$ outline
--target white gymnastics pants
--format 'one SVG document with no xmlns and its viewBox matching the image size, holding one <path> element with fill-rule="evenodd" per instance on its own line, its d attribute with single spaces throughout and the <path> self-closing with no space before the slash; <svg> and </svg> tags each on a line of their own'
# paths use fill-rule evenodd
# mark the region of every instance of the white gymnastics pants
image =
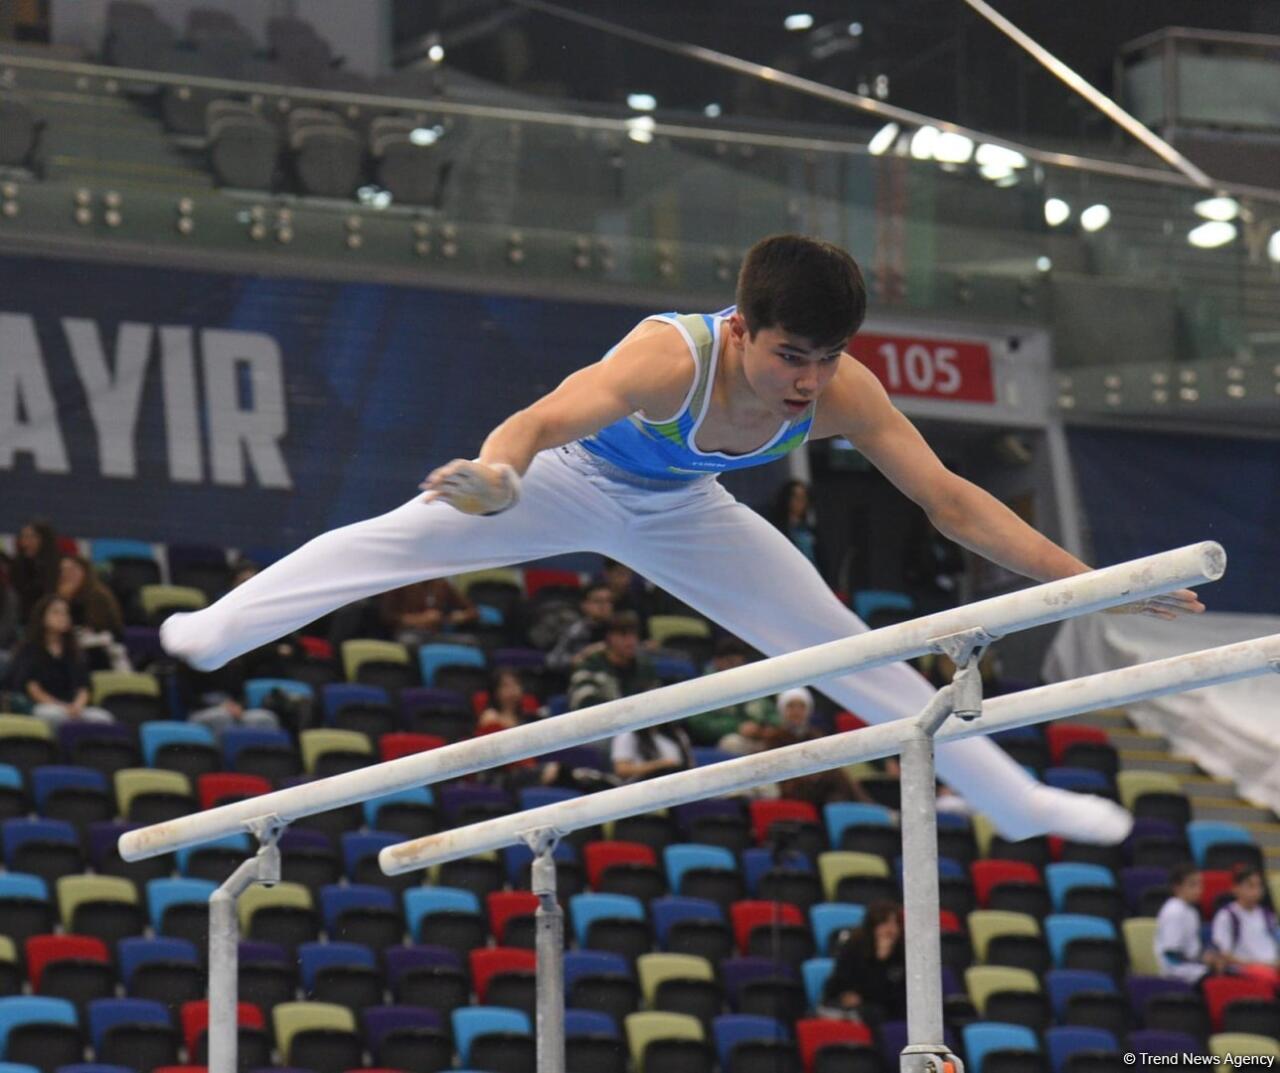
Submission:
<svg viewBox="0 0 1280 1073">
<path fill-rule="evenodd" d="M 417 581 L 579 551 L 597 552 L 618 560 L 770 656 L 865 632 L 867 626 L 836 598 L 814 568 L 783 534 L 712 480 L 697 480 L 693 487 L 659 491 L 637 488 L 603 475 L 580 448 L 570 447 L 539 453 L 523 479 L 520 500 L 514 508 L 493 517 L 470 517 L 441 502 L 423 503 L 420 495 L 386 514 L 324 533 L 248 580 L 206 609 L 166 621 L 162 637 L 169 652 L 209 669 L 294 630 L 347 603 Z M 986 814 L 1006 837 L 1024 838 L 1050 830 L 1069 833 L 1062 811 L 1080 796 L 1047 790 L 992 742 L 980 737 L 938 748 L 937 774 L 974 808 Z M 902 662 L 823 681 L 822 690 L 871 723 L 916 716 L 935 691 L 917 671 Z"/>
</svg>

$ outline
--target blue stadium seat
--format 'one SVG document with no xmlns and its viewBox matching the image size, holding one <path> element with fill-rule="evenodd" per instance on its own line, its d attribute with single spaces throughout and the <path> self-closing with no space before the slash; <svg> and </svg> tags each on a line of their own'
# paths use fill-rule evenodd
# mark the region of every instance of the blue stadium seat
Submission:
<svg viewBox="0 0 1280 1073">
<path fill-rule="evenodd" d="M 519 883 L 524 871 L 532 862 L 534 858 L 532 850 L 523 843 L 503 847 L 502 853 L 504 867 L 509 881 L 513 887 Z M 559 841 L 553 851 L 553 859 L 559 862 L 576 862 L 578 858 L 577 850 L 571 842 Z"/>
<path fill-rule="evenodd" d="M 801 968 L 802 977 L 805 987 L 807 1001 L 810 1008 L 815 1008 L 821 1003 L 826 983 L 834 969 L 834 959 L 830 957 L 818 957 L 809 959 L 803 962 Z"/>
<path fill-rule="evenodd" d="M 1070 998 L 1077 993 L 1090 991 L 1116 993 L 1116 985 L 1109 975 L 1100 971 L 1072 969 L 1052 969 L 1045 975 L 1044 982 L 1055 1019 L 1060 1021 L 1064 1019 Z"/>
<path fill-rule="evenodd" d="M 977 1022 L 963 1026 L 963 1037 L 967 1058 L 966 1069 L 971 1073 L 982 1073 L 984 1059 L 994 1051 L 1007 1050 L 1040 1051 L 1035 1031 L 1024 1026 L 997 1022 Z"/>
<path fill-rule="evenodd" d="M 561 802 L 582 796 L 582 792 L 566 787 L 540 787 L 526 787 L 520 790 L 517 795 L 519 808 L 523 811 Z"/>
<path fill-rule="evenodd" d="M 363 807 L 365 822 L 369 828 L 378 828 L 378 814 L 383 806 L 399 802 L 422 805 L 428 807 L 433 806 L 435 801 L 433 792 L 429 786 L 411 788 L 365 801 Z"/>
<path fill-rule="evenodd" d="M 849 826 L 881 826 L 891 828 L 895 826 L 891 810 L 882 805 L 858 802 L 831 802 L 823 806 L 823 813 L 829 844 L 833 847 L 838 847 L 844 832 Z"/>
<path fill-rule="evenodd" d="M 11 870 L 18 870 L 15 861 L 17 853 L 24 845 L 33 842 L 51 842 L 79 846 L 79 840 L 74 827 L 65 821 L 55 820 L 17 818 L 4 821 L 0 829 L 3 838 L 5 866 Z"/>
<path fill-rule="evenodd" d="M 1055 912 L 1063 913 L 1068 892 L 1078 887 L 1103 887 L 1115 889 L 1116 885 L 1115 877 L 1109 869 L 1101 865 L 1071 862 L 1056 862 L 1047 865 L 1044 870 L 1044 877 Z"/>
<path fill-rule="evenodd" d="M 464 666 L 484 668 L 486 664 L 483 650 L 472 646 L 450 643 L 429 643 L 421 646 L 418 651 L 419 664 L 424 685 L 430 687 L 434 685 L 436 675 L 440 668 L 446 666 Z"/>
<path fill-rule="evenodd" d="M 565 1010 L 564 1031 L 566 1039 L 578 1036 L 606 1036 L 616 1039 L 620 1038 L 619 1026 L 616 1021 L 610 1014 L 596 1010 L 569 1008 Z"/>
<path fill-rule="evenodd" d="M 372 951 L 361 944 L 340 941 L 336 942 L 309 942 L 300 944 L 297 948 L 301 980 L 304 992 L 309 993 L 314 990 L 317 974 L 326 967 L 337 965 L 356 965 L 372 969 L 376 968 L 376 962 Z"/>
<path fill-rule="evenodd" d="M 401 843 L 405 838 L 401 835 L 379 831 L 367 831 L 365 832 L 345 832 L 341 837 L 342 852 L 345 871 L 349 879 L 356 880 L 356 870 L 361 861 L 380 852 L 384 848 Z"/>
<path fill-rule="evenodd" d="M 278 678 L 257 678 L 247 680 L 244 684 L 244 706 L 250 708 L 260 708 L 271 693 L 278 690 L 288 696 L 309 699 L 314 699 L 314 689 L 309 683 L 294 679 Z"/>
<path fill-rule="evenodd" d="M 810 910 L 810 918 L 815 944 L 815 950 L 820 954 L 827 952 L 830 939 L 833 934 L 841 930 L 859 927 L 865 916 L 866 906 L 853 903 L 828 902 L 812 906 Z"/>
<path fill-rule="evenodd" d="M 474 1006 L 453 1010 L 451 1017 L 454 1041 L 463 1066 L 468 1064 L 473 1043 L 478 1037 L 493 1033 L 532 1034 L 532 1026 L 529 1015 L 520 1010 L 502 1007 Z"/>
<path fill-rule="evenodd" d="M 105 998 L 91 1001 L 88 1006 L 88 1021 L 91 1041 L 95 1051 L 101 1051 L 108 1031 L 120 1024 L 157 1024 L 171 1029 L 172 1025 L 168 1011 L 162 1003 L 149 1000 L 132 998 L 120 999 Z"/>
<path fill-rule="evenodd" d="M 151 544 L 140 540 L 100 538 L 90 541 L 90 561 L 96 565 L 109 562 L 115 559 L 155 559 L 155 553 Z"/>
<path fill-rule="evenodd" d="M 1111 780 L 1103 773 L 1094 769 L 1059 766 L 1047 768 L 1043 774 L 1043 781 L 1048 785 L 1061 789 L 1077 792 L 1092 793 L 1106 795 L 1115 791 Z"/>
<path fill-rule="evenodd" d="M 155 962 L 181 962 L 199 965 L 199 959 L 195 946 L 188 940 L 170 937 L 153 938 L 131 937 L 120 940 L 117 946 L 117 958 L 121 977 L 127 989 L 138 967 Z"/>
<path fill-rule="evenodd" d="M 139 731 L 146 766 L 155 767 L 158 750 L 167 745 L 194 745 L 215 747 L 217 743 L 214 734 L 209 728 L 199 724 L 166 720 L 157 720 L 143 723 Z"/>
<path fill-rule="evenodd" d="M 325 684 L 322 690 L 322 705 L 325 722 L 332 725 L 335 717 L 342 707 L 353 704 L 391 705 L 391 698 L 387 691 L 380 686 L 357 683 L 342 682 Z"/>
<path fill-rule="evenodd" d="M 217 885 L 211 881 L 186 878 L 168 878 L 148 881 L 146 888 L 146 893 L 150 922 L 157 934 L 161 933 L 164 915 L 167 910 L 174 905 L 195 903 L 206 905 L 210 896 L 216 889 Z"/>
<path fill-rule="evenodd" d="M 1110 921 L 1103 918 L 1076 914 L 1050 914 L 1043 923 L 1044 932 L 1055 966 L 1063 967 L 1067 945 L 1078 939 L 1087 939 L 1098 938 L 1115 940 L 1117 936 L 1116 929 Z"/>
<path fill-rule="evenodd" d="M 607 975 L 619 975 L 635 976 L 632 967 L 622 955 L 609 952 L 578 949 L 566 951 L 564 958 L 565 995 L 568 995 L 577 981 L 584 976 Z"/>
<path fill-rule="evenodd" d="M 180 849 L 175 853 L 179 874 L 187 877 L 192 856 L 204 850 L 215 849 L 233 850 L 246 860 L 254 854 L 254 848 L 248 833 L 237 833 L 197 845 Z"/>
<path fill-rule="evenodd" d="M 1225 821 L 1201 820 L 1193 820 L 1186 825 L 1186 834 L 1196 865 L 1201 868 L 1207 867 L 1206 858 L 1211 847 L 1222 844 L 1233 845 L 1247 844 L 1252 845 L 1256 842 L 1249 831 L 1241 825 Z"/>
<path fill-rule="evenodd" d="M 737 863 L 731 851 L 723 847 L 691 843 L 682 843 L 664 847 L 663 858 L 669 888 L 672 892 L 679 893 L 681 881 L 685 873 L 693 869 L 715 869 L 737 871 Z"/>
<path fill-rule="evenodd" d="M 673 925 L 684 920 L 712 920 L 723 923 L 725 919 L 724 911 L 719 904 L 709 899 L 671 895 L 652 900 L 649 904 L 651 920 L 658 943 L 665 946 L 668 934 Z"/>
<path fill-rule="evenodd" d="M 76 1028 L 78 1023 L 75 1006 L 65 999 L 41 996 L 13 996 L 0 998 L 0 1059 L 7 1055 L 11 1032 L 23 1026 L 37 1024 L 54 1024 Z"/>
<path fill-rule="evenodd" d="M 30 775 L 32 792 L 39 813 L 45 814 L 50 796 L 64 789 L 96 791 L 105 795 L 110 793 L 108 781 L 102 773 L 92 768 L 66 765 L 46 765 L 33 768 Z"/>
<path fill-rule="evenodd" d="M 467 913 L 481 916 L 481 907 L 478 897 L 471 891 L 456 888 L 438 887 L 420 887 L 406 890 L 403 895 L 404 913 L 410 934 L 417 938 L 420 933 L 422 920 L 425 916 L 440 912 Z"/>
<path fill-rule="evenodd" d="M 1049 1054 L 1052 1073 L 1063 1073 L 1070 1058 L 1075 1054 L 1082 1051 L 1106 1052 L 1117 1053 L 1121 1050 L 1114 1035 L 1109 1031 L 1099 1028 L 1080 1026 L 1054 1026 L 1046 1030 L 1045 1043 Z"/>
<path fill-rule="evenodd" d="M 646 920 L 643 904 L 638 898 L 627 895 L 589 892 L 572 896 L 569 903 L 569 915 L 580 948 L 588 946 L 587 937 L 591 924 L 604 919 L 619 919 Z"/>
<path fill-rule="evenodd" d="M 220 738 L 226 771 L 238 771 L 237 762 L 240 752 L 245 749 L 260 747 L 281 748 L 290 750 L 296 755 L 296 745 L 291 737 L 286 731 L 261 728 L 233 727 L 223 732 Z"/>
<path fill-rule="evenodd" d="M 727 1071 L 731 1069 L 730 1059 L 734 1048 L 742 1043 L 757 1040 L 769 1040 L 786 1041 L 790 1038 L 785 1026 L 776 1018 L 758 1015 L 730 1014 L 716 1017 L 712 1023 L 712 1035 L 721 1070 Z"/>
</svg>

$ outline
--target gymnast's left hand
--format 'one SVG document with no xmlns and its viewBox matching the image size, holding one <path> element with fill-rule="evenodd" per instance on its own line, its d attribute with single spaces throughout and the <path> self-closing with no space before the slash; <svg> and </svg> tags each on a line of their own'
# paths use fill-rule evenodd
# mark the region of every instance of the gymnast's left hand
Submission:
<svg viewBox="0 0 1280 1073">
<path fill-rule="evenodd" d="M 465 513 L 475 515 L 493 515 L 511 508 L 519 500 L 520 478 L 513 467 L 505 463 L 487 464 L 474 460 L 456 459 L 432 472 L 419 486 L 425 493 L 423 503 L 438 499 Z"/>
<path fill-rule="evenodd" d="M 1186 614 L 1197 614 L 1205 612 L 1205 607 L 1194 591 L 1183 589 L 1108 609 L 1108 613 L 1117 614 L 1140 614 L 1168 620 L 1172 620 Z"/>
</svg>

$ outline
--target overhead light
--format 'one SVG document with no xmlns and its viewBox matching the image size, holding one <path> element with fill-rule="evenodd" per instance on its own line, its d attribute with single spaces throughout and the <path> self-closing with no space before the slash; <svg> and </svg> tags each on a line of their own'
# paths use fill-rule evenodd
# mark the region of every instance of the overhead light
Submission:
<svg viewBox="0 0 1280 1073">
<path fill-rule="evenodd" d="M 1211 221 L 1228 222 L 1233 220 L 1239 215 L 1240 205 L 1234 198 L 1226 196 L 1216 196 L 1201 201 L 1195 204 L 1194 211 L 1200 216 Z"/>
<path fill-rule="evenodd" d="M 1060 198 L 1048 198 L 1044 205 L 1044 216 L 1047 224 L 1052 227 L 1058 226 L 1065 222 L 1070 216 L 1071 210 L 1069 204 Z"/>
<path fill-rule="evenodd" d="M 933 145 L 933 156 L 935 160 L 944 163 L 962 164 L 968 162 L 974 154 L 974 144 L 973 140 L 964 135 L 948 131 L 944 131 L 939 133 Z"/>
<path fill-rule="evenodd" d="M 438 44 L 434 44 L 429 47 L 427 54 L 429 60 L 434 63 L 438 63 L 442 62 L 445 56 L 445 51 L 442 45 Z"/>
<path fill-rule="evenodd" d="M 910 143 L 910 153 L 913 158 L 920 160 L 927 160 L 932 159 L 935 145 L 940 134 L 939 129 L 931 125 L 926 125 L 919 128 L 912 137 Z"/>
<path fill-rule="evenodd" d="M 1052 266 L 1052 261 L 1050 257 L 1042 255 L 1037 258 L 1035 263 L 1036 269 L 1041 272 L 1047 272 L 1051 270 Z"/>
<path fill-rule="evenodd" d="M 1111 210 L 1104 204 L 1098 203 L 1085 208 L 1080 214 L 1080 225 L 1086 232 L 1097 232 L 1106 226 L 1111 218 Z"/>
<path fill-rule="evenodd" d="M 442 133 L 442 127 L 419 127 L 410 131 L 408 136 L 410 143 L 416 146 L 429 146 L 438 141 Z"/>
<path fill-rule="evenodd" d="M 1187 240 L 1194 247 L 1205 249 L 1219 248 L 1235 239 L 1237 232 L 1236 226 L 1232 223 L 1224 221 L 1208 221 L 1195 227 L 1188 233 Z M 1273 244 L 1275 240 L 1273 235 Z"/>
<path fill-rule="evenodd" d="M 997 145 L 989 143 L 983 143 L 976 149 L 975 160 L 980 167 L 1001 168 L 1008 170 L 1025 167 L 1027 163 L 1026 157 L 1019 152 Z"/>
<path fill-rule="evenodd" d="M 994 182 L 998 182 L 1006 180 L 1015 174 L 1009 165 L 1002 163 L 987 163 L 979 165 L 979 174 L 984 178 Z"/>
<path fill-rule="evenodd" d="M 721 116 L 722 112 L 722 106 L 716 102 L 711 102 L 704 107 L 704 115 L 709 118 L 716 118 Z"/>
<path fill-rule="evenodd" d="M 628 107 L 636 111 L 653 111 L 656 107 L 657 103 L 655 95 L 647 93 L 629 93 L 626 99 Z"/>
<path fill-rule="evenodd" d="M 999 177 L 994 180 L 994 185 L 999 188 L 1006 188 L 1014 186 L 1018 184 L 1020 180 L 1018 173 L 1011 170 L 1006 174 Z"/>
<path fill-rule="evenodd" d="M 882 155 L 890 149 L 897 139 L 901 129 L 896 122 L 889 122 L 874 134 L 868 144 L 868 153 L 877 156 Z"/>
<path fill-rule="evenodd" d="M 1276 230 L 1270 237 L 1267 248 L 1268 257 L 1273 262 L 1280 263 L 1280 230 Z"/>
<path fill-rule="evenodd" d="M 795 13 L 786 16 L 784 19 L 784 28 L 789 31 L 795 32 L 808 30 L 812 28 L 814 24 L 814 18 L 812 14 L 806 13 Z"/>
<path fill-rule="evenodd" d="M 852 37 L 857 37 L 862 35 L 864 28 L 861 22 L 854 21 L 848 24 L 847 31 L 848 35 Z"/>
<path fill-rule="evenodd" d="M 391 192 L 375 185 L 365 185 L 357 189 L 357 199 L 363 204 L 375 209 L 386 209 L 392 202 Z"/>
<path fill-rule="evenodd" d="M 644 144 L 652 143 L 655 124 L 653 117 L 648 115 L 631 118 L 625 121 L 629 139 L 639 143 Z"/>
</svg>

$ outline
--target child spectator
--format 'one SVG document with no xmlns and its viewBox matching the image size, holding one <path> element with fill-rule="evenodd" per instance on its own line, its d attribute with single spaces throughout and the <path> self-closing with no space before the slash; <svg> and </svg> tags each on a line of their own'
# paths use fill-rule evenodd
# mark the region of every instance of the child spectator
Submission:
<svg viewBox="0 0 1280 1073">
<path fill-rule="evenodd" d="M 693 767 L 692 750 L 687 734 L 677 722 L 620 734 L 612 739 L 611 756 L 615 775 L 624 782 L 636 782 Z"/>
<path fill-rule="evenodd" d="M 88 667 L 78 647 L 67 602 L 54 593 L 39 599 L 32 610 L 25 641 L 15 657 L 11 680 L 33 703 L 33 714 L 54 727 L 66 721 L 113 722 L 113 716 L 104 709 L 89 705 L 89 678 Z"/>
<path fill-rule="evenodd" d="M 1202 891 L 1202 875 L 1192 863 L 1185 862 L 1174 867 L 1170 872 L 1171 894 L 1157 915 L 1154 949 L 1161 976 L 1180 979 L 1194 984 L 1209 972 L 1219 970 L 1223 963 L 1222 955 L 1213 950 L 1205 951 L 1201 939 L 1201 919 L 1198 907 Z"/>
<path fill-rule="evenodd" d="M 44 519 L 32 519 L 19 530 L 16 544 L 17 554 L 10 570 L 10 581 L 19 598 L 19 614 L 23 621 L 28 620 L 37 602 L 45 595 L 54 591 L 58 580 L 59 560 L 56 535 L 51 524 Z"/>
<path fill-rule="evenodd" d="M 614 613 L 613 593 L 609 586 L 601 582 L 591 584 L 585 591 L 579 605 L 580 617 L 569 623 L 559 635 L 547 656 L 547 666 L 554 671 L 568 672 L 582 659 L 601 649 L 606 627 Z"/>
<path fill-rule="evenodd" d="M 479 717 L 477 728 L 479 732 L 488 732 L 513 727 L 531 717 L 525 706 L 525 693 L 523 683 L 518 673 L 510 668 L 499 668 L 494 673 L 490 690 L 488 707 Z"/>
<path fill-rule="evenodd" d="M 874 1026 L 906 1017 L 906 971 L 901 906 L 895 902 L 881 899 L 868 906 L 862 925 L 855 930 L 837 953 L 833 970 L 825 985 L 820 1015 L 850 1020 L 859 1020 Z"/>
<path fill-rule="evenodd" d="M 623 612 L 613 616 L 606 629 L 603 647 L 580 661 L 569 682 L 569 707 L 574 710 L 646 691 L 659 684 L 648 656 L 639 651 L 640 619 L 634 612 Z"/>
<path fill-rule="evenodd" d="M 415 647 L 437 634 L 449 629 L 465 626 L 478 621 L 479 614 L 475 606 L 446 579 L 438 578 L 408 585 L 383 594 L 380 603 L 382 620 L 396 641 L 410 647 Z"/>
<path fill-rule="evenodd" d="M 1280 984 L 1280 976 L 1278 972 L 1277 923 L 1275 914 L 1263 905 L 1264 889 L 1262 871 L 1251 865 L 1238 865 L 1233 874 L 1233 900 L 1218 910 L 1213 919 L 1211 931 L 1213 945 L 1223 957 L 1227 970 L 1261 978 L 1275 985 Z"/>
</svg>

